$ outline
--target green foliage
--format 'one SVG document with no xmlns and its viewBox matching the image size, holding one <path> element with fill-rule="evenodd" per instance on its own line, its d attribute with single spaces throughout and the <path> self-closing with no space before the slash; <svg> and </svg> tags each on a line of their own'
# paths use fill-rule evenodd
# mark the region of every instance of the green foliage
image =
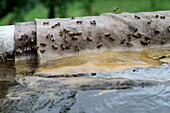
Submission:
<svg viewBox="0 0 170 113">
<path fill-rule="evenodd" d="M 113 13 L 113 10 L 112 12 L 113 9 L 118 7 L 119 9 L 118 11 L 114 13 L 131 12 L 135 13 L 136 12 L 154 11 L 163 10 L 170 10 L 170 0 L 0 0 L 0 25 L 4 25 L 8 24 L 11 19 L 13 20 L 13 23 L 21 21 L 31 21 L 35 19 L 36 18 L 52 18 L 59 17 L 61 18 L 75 16 L 81 16 L 98 15 L 102 13 Z M 50 11 L 52 15 L 53 14 L 51 17 L 50 13 Z"/>
</svg>

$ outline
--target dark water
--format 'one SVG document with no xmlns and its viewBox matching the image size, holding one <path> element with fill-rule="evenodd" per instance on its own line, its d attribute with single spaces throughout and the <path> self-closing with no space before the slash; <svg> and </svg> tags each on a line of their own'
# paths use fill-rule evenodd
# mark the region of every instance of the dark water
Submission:
<svg viewBox="0 0 170 113">
<path fill-rule="evenodd" d="M 170 64 L 161 62 L 157 60 L 152 60 L 150 62 L 150 58 L 143 60 L 139 55 L 138 59 L 142 59 L 142 60 L 138 60 L 138 63 L 143 64 L 146 60 L 147 65 L 140 67 L 141 65 L 134 67 L 134 62 L 132 59 L 128 61 L 133 61 L 132 65 L 128 62 L 129 68 L 122 68 L 116 71 L 113 68 L 113 71 L 107 71 L 105 67 L 103 71 L 99 71 L 100 68 L 95 68 L 96 70 L 94 74 L 89 73 L 85 73 L 80 76 L 76 77 L 71 77 L 67 76 L 65 77 L 60 77 L 48 78 L 51 74 L 44 76 L 38 77 L 32 76 L 38 73 L 42 68 L 49 67 L 53 67 L 54 62 L 45 66 L 39 65 L 33 60 L 14 63 L 14 62 L 1 63 L 0 66 L 0 112 L 5 113 L 68 113 L 111 113 L 166 113 L 170 112 Z M 69 59 L 63 61 L 63 66 L 60 61 L 60 67 L 70 65 Z M 58 66 L 57 66 L 56 70 L 64 70 Z M 122 59 L 117 61 L 119 62 L 126 63 Z M 148 64 L 152 62 L 153 61 L 153 65 L 149 66 Z M 113 59 L 109 56 L 109 62 Z M 103 69 L 102 63 L 107 63 L 99 62 Z M 127 87 L 121 87 L 123 83 L 123 85 Z M 87 63 L 88 61 L 86 58 L 85 60 Z M 58 87 L 60 86 L 66 86 L 64 87 Z M 112 88 L 115 86 L 117 88 Z M 82 61 L 80 66 L 81 68 Z M 116 60 L 113 62 L 114 64 Z M 159 63 L 156 65 L 154 64 Z M 95 61 L 96 64 L 96 58 Z"/>
</svg>

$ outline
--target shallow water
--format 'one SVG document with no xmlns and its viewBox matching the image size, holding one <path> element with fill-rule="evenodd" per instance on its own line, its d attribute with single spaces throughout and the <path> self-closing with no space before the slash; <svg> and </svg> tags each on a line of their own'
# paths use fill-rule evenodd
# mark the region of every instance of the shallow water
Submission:
<svg viewBox="0 0 170 113">
<path fill-rule="evenodd" d="M 42 64 L 38 64 L 36 60 L 28 60 L 16 62 L 11 62 L 0 63 L 0 112 L 4 113 L 9 112 L 17 113 L 18 112 L 24 112 L 48 113 L 46 112 L 55 113 L 63 113 L 67 112 L 74 113 L 82 113 L 111 112 L 130 113 L 134 112 L 143 113 L 166 113 L 170 111 L 170 67 L 169 63 L 170 53 L 170 47 L 166 47 L 162 48 L 154 48 L 138 52 L 124 51 L 111 52 L 109 51 L 101 53 L 88 53 L 60 59 Z"/>
</svg>

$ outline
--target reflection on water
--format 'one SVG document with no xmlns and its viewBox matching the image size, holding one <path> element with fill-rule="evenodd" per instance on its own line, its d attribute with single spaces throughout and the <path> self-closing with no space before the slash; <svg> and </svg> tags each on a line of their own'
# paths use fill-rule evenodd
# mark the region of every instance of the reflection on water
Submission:
<svg viewBox="0 0 170 113">
<path fill-rule="evenodd" d="M 36 60 L 30 60 L 0 63 L 0 112 L 30 112 L 43 113 L 52 112 L 60 113 L 68 112 L 72 113 L 89 112 L 118 112 L 123 113 L 125 112 L 130 113 L 134 112 L 163 113 L 170 111 L 170 67 L 169 63 L 170 55 L 170 47 L 151 49 L 136 52 L 128 51 L 118 52 L 111 52 L 109 51 L 101 53 L 89 53 L 77 55 L 48 62 L 44 64 L 38 64 Z M 70 72 L 72 74 L 78 73 L 80 77 L 69 77 Z M 58 78 L 43 78 L 55 75 L 61 76 Z M 43 75 L 45 77 L 34 77 L 35 74 Z M 64 77 L 60 75 L 69 75 Z M 27 76 L 33 76 L 31 77 L 25 77 Z"/>
</svg>

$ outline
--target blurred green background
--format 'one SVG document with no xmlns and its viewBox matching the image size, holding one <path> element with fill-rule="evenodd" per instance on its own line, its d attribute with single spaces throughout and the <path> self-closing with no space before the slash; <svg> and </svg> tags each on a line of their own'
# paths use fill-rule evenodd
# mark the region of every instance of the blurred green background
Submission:
<svg viewBox="0 0 170 113">
<path fill-rule="evenodd" d="M 113 9 L 118 8 L 120 9 L 114 13 L 131 12 L 133 13 L 138 12 L 158 11 L 165 10 L 170 10 L 170 0 L 0 0 L 0 25 L 8 25 L 13 24 L 16 22 L 32 21 L 36 18 L 42 19 L 43 18 L 54 18 L 58 17 L 62 18 L 74 16 L 82 16 L 99 15 L 102 13 L 113 13 L 113 10 Z"/>
</svg>

